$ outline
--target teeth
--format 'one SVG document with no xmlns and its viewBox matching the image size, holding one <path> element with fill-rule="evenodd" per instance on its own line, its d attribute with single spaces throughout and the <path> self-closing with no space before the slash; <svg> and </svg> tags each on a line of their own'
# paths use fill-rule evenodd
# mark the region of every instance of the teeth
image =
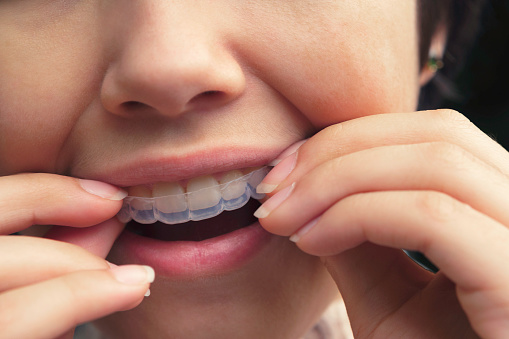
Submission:
<svg viewBox="0 0 509 339">
<path fill-rule="evenodd" d="M 161 183 L 154 185 L 153 190 L 155 213 L 156 219 L 168 224 L 174 224 L 189 221 L 189 214 L 186 197 L 184 190 L 184 188 L 174 181 L 173 183 Z"/>
<path fill-rule="evenodd" d="M 265 195 L 256 193 L 256 187 L 263 179 L 270 169 L 269 167 L 262 167 L 245 174 L 240 171 L 236 170 L 225 173 L 218 182 L 213 176 L 207 175 L 189 180 L 186 191 L 179 183 L 156 183 L 151 189 L 146 186 L 135 186 L 128 189 L 129 196 L 124 199 L 123 207 L 117 216 L 121 222 L 127 222 L 133 219 L 140 223 L 147 224 L 159 221 L 168 224 L 184 223 L 190 220 L 201 220 L 213 217 L 219 214 L 224 210 L 233 210 L 242 207 L 250 198 L 261 199 Z"/>
<path fill-rule="evenodd" d="M 152 196 L 152 192 L 149 188 L 142 186 L 131 187 L 128 191 L 129 195 L 135 195 L 130 203 L 130 211 L 133 219 L 138 220 L 144 223 L 152 223 L 156 221 L 153 210 L 153 205 L 151 200 Z"/>
<path fill-rule="evenodd" d="M 181 212 L 187 210 L 187 205 L 184 189 L 178 183 L 175 182 L 171 183 L 161 183 L 154 185 L 153 191 L 152 193 L 154 197 L 161 197 L 155 200 L 155 206 L 157 210 L 163 213 L 172 213 Z"/>
<path fill-rule="evenodd" d="M 171 183 L 161 183 L 155 184 L 152 191 L 152 195 L 155 197 L 162 197 L 172 195 L 176 195 L 180 194 L 185 193 L 183 188 L 178 183 L 174 182 L 169 182 Z"/>
<path fill-rule="evenodd" d="M 148 187 L 142 186 L 135 186 L 129 188 L 128 191 L 129 196 L 142 197 L 152 197 L 152 189 L 151 191 Z"/>
<path fill-rule="evenodd" d="M 225 189 L 222 192 L 222 197 L 226 200 L 230 200 L 238 198 L 244 194 L 246 189 L 245 182 L 240 181 L 236 180 L 240 178 L 244 175 L 241 171 L 236 170 L 234 171 L 228 172 L 224 174 L 220 181 L 220 184 L 225 185 Z"/>
<path fill-rule="evenodd" d="M 220 202 L 221 197 L 221 193 L 218 186 L 218 182 L 211 176 L 203 176 L 201 177 L 195 178 L 189 181 L 187 185 L 187 192 L 190 193 L 188 197 L 188 205 L 190 210 L 197 210 L 204 209 L 212 207 L 216 205 Z M 198 194 L 197 191 L 201 191 Z"/>
</svg>

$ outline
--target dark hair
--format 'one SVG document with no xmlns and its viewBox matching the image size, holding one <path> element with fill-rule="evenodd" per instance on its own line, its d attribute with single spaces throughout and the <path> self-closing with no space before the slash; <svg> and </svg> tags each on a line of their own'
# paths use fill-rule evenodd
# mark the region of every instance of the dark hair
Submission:
<svg viewBox="0 0 509 339">
<path fill-rule="evenodd" d="M 464 64 L 469 51 L 476 37 L 479 28 L 481 15 L 488 0 L 418 0 L 420 39 L 419 43 L 420 53 L 420 65 L 422 69 L 427 63 L 432 36 L 441 25 L 447 29 L 448 39 L 444 56 L 444 67 L 435 77 L 432 81 L 421 90 L 419 108 L 424 109 L 436 107 L 445 98 L 451 99 L 455 94 L 451 81 Z"/>
</svg>

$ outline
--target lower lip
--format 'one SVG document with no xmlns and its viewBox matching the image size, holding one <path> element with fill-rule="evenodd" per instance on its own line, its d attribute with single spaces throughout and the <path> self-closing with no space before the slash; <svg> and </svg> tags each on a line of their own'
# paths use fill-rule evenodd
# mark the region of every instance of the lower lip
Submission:
<svg viewBox="0 0 509 339">
<path fill-rule="evenodd" d="M 251 225 L 224 235 L 198 242 L 186 241 L 162 241 L 141 236 L 125 230 L 117 240 L 113 250 L 114 255 L 118 260 L 120 254 L 124 262 L 142 264 L 152 266 L 158 275 L 166 276 L 172 279 L 190 279 L 205 276 L 223 274 L 240 269 L 261 252 L 274 236 L 266 231 L 257 222 Z"/>
</svg>

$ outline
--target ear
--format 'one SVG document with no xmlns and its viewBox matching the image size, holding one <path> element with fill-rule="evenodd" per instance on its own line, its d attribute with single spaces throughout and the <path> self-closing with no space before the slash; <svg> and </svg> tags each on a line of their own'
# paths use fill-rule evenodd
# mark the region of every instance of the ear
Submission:
<svg viewBox="0 0 509 339">
<path fill-rule="evenodd" d="M 445 25 L 440 25 L 437 29 L 433 35 L 430 46 L 429 53 L 429 58 L 434 57 L 438 59 L 442 60 L 444 55 L 447 38 L 447 30 Z M 425 85 L 435 76 L 436 70 L 431 67 L 426 63 L 420 73 L 419 83 L 421 87 Z"/>
</svg>

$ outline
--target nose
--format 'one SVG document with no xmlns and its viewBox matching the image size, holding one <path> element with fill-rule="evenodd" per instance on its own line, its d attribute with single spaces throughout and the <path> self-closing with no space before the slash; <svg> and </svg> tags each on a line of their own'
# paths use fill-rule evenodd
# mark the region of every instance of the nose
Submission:
<svg viewBox="0 0 509 339">
<path fill-rule="evenodd" d="M 127 6 L 109 9 L 117 20 L 112 20 L 108 27 L 107 38 L 110 58 L 101 89 L 101 101 L 108 112 L 124 117 L 135 117 L 153 115 L 176 117 L 188 111 L 211 109 L 223 105 L 237 98 L 244 91 L 245 81 L 243 70 L 220 33 L 218 16 L 209 15 L 202 9 L 198 11 L 190 6 L 185 6 L 186 1 L 179 2 L 134 0 Z M 121 6 L 125 5 L 124 1 L 117 1 Z M 180 6 L 167 4 L 181 3 Z"/>
</svg>

